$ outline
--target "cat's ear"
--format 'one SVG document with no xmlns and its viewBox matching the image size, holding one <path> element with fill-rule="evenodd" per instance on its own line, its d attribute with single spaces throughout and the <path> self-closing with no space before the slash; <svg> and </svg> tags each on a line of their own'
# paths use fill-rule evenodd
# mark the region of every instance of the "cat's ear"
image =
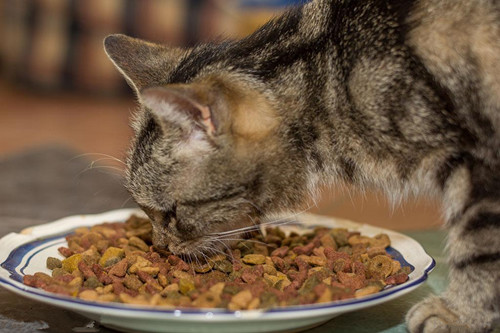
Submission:
<svg viewBox="0 0 500 333">
<path fill-rule="evenodd" d="M 179 63 L 186 51 L 179 48 L 172 48 L 144 41 L 119 34 L 115 34 L 106 37 L 104 41 L 105 52 L 114 64 L 123 75 L 131 87 L 138 93 L 145 88 L 158 86 L 164 84 L 170 73 Z"/>
<path fill-rule="evenodd" d="M 140 97 L 141 103 L 152 111 L 156 116 L 160 122 L 168 125 L 173 124 L 179 127 L 190 139 L 209 139 L 214 137 L 219 132 L 220 128 L 213 111 L 189 86 L 171 87 L 156 87 L 144 89 L 140 93 Z"/>
</svg>

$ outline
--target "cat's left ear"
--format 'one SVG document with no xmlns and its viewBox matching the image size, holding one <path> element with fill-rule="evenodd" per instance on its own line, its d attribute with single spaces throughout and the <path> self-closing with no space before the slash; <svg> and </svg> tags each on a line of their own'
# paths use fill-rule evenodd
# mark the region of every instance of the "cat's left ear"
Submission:
<svg viewBox="0 0 500 333">
<path fill-rule="evenodd" d="M 167 86 L 165 87 L 156 87 L 144 89 L 140 93 L 140 103 L 150 109 L 160 122 L 166 125 L 174 125 L 181 128 L 187 139 L 201 140 L 214 138 L 221 131 L 220 124 L 220 114 L 216 115 L 206 101 L 202 98 L 192 89 L 188 86 L 172 87 Z"/>
<path fill-rule="evenodd" d="M 104 43 L 104 48 L 106 53 L 112 62 L 123 75 L 129 84 L 137 94 L 142 90 L 149 87 L 153 87 L 165 84 L 170 74 L 177 66 L 187 51 L 180 48 L 170 47 L 149 42 L 119 34 L 115 34 L 105 38 Z"/>
</svg>

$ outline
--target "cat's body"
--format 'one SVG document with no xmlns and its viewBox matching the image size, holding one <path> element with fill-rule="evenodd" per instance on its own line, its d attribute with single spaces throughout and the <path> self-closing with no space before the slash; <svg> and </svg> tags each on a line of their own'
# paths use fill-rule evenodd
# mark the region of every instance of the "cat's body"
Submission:
<svg viewBox="0 0 500 333">
<path fill-rule="evenodd" d="M 211 234 L 251 225 L 254 219 L 282 209 L 299 207 L 320 184 L 346 181 L 362 187 L 376 186 L 395 199 L 410 194 L 429 194 L 442 198 L 449 233 L 450 285 L 443 297 L 428 299 L 415 306 L 406 318 L 411 332 L 487 331 L 500 316 L 500 7 L 499 1 L 405 0 L 317 0 L 288 12 L 241 41 L 203 45 L 191 50 L 172 49 L 119 36 L 108 37 L 105 44 L 107 52 L 135 89 L 144 108 L 138 115 L 135 124 L 137 134 L 129 160 L 128 187 L 136 200 L 153 218 L 154 240 L 157 245 L 168 245 L 178 253 L 194 253 L 208 247 L 223 246 L 204 237 Z"/>
</svg>

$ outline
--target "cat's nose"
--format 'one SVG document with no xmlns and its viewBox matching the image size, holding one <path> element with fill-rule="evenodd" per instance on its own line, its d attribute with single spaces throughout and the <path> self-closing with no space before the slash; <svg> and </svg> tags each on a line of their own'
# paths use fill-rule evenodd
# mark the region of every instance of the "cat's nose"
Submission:
<svg viewBox="0 0 500 333">
<path fill-rule="evenodd" d="M 191 222 L 188 220 L 177 220 L 176 219 L 175 224 L 170 228 L 176 230 L 178 236 L 186 240 L 192 238 L 196 236 L 197 230 L 196 225 Z"/>
</svg>

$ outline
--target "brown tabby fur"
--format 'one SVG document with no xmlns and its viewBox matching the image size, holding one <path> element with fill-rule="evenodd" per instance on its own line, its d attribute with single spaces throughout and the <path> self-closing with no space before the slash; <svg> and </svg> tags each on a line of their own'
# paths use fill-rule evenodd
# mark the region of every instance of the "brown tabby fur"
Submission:
<svg viewBox="0 0 500 333">
<path fill-rule="evenodd" d="M 135 199 L 153 219 L 154 242 L 177 253 L 189 255 L 222 250 L 232 241 L 219 235 L 223 232 L 251 225 L 259 218 L 284 209 L 299 208 L 321 183 L 331 184 L 341 180 L 363 187 L 373 186 L 384 189 L 395 201 L 409 194 L 426 194 L 441 198 L 449 232 L 448 248 L 451 271 L 449 288 L 442 296 L 429 298 L 414 306 L 406 317 L 410 332 L 489 332 L 500 316 L 500 2 L 490 0 L 314 0 L 275 19 L 245 39 L 233 42 L 221 41 L 185 50 L 156 45 L 120 35 L 109 36 L 105 41 L 106 52 L 134 89 L 142 106 L 134 121 L 136 134 L 128 161 L 127 186 Z"/>
</svg>

